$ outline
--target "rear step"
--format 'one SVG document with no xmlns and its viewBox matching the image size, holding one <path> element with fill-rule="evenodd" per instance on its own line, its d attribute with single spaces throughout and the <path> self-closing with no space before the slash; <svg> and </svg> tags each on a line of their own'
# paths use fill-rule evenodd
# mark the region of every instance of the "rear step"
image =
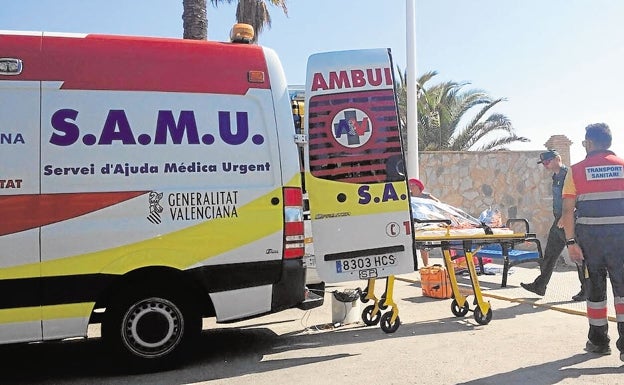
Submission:
<svg viewBox="0 0 624 385">
<path fill-rule="evenodd" d="M 297 304 L 297 308 L 301 310 L 309 310 L 318 307 L 322 306 L 324 302 L 324 296 L 314 293 L 306 288 L 305 296 L 305 300 L 298 305 Z"/>
</svg>

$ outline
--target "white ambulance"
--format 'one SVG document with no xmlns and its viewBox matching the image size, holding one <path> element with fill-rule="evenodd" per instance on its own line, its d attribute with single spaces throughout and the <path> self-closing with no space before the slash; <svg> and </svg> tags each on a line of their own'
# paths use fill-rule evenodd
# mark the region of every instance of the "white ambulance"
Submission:
<svg viewBox="0 0 624 385">
<path fill-rule="evenodd" d="M 318 301 L 305 302 L 304 248 L 301 169 L 287 86 L 278 57 L 272 50 L 254 45 L 158 38 L 0 31 L 0 290 L 0 344 L 86 337 L 88 324 L 101 322 L 102 340 L 132 365 L 153 368 L 175 361 L 200 331 L 203 317 L 216 317 L 217 322 L 231 322 L 295 307 L 308 308 L 322 304 Z"/>
</svg>

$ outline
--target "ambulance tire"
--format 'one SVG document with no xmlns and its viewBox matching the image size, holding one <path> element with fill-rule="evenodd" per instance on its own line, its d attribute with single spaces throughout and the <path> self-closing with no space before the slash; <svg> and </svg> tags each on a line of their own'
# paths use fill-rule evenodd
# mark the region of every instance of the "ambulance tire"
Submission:
<svg viewBox="0 0 624 385">
<path fill-rule="evenodd" d="M 166 369 L 179 363 L 185 352 L 189 350 L 193 342 L 197 340 L 201 331 L 202 320 L 183 295 L 167 290 L 152 288 L 144 288 L 132 293 L 123 293 L 113 301 L 102 324 L 102 337 L 107 348 L 113 353 L 112 357 L 118 358 L 122 368 L 126 370 L 141 372 Z"/>
</svg>

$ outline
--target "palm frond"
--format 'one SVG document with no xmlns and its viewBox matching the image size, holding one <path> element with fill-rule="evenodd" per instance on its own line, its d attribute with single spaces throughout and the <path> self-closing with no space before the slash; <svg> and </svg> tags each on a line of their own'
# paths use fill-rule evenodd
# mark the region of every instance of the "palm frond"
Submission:
<svg viewBox="0 0 624 385">
<path fill-rule="evenodd" d="M 504 115 L 492 111 L 507 99 L 503 98 L 493 98 L 485 91 L 478 89 L 465 89 L 471 83 L 450 81 L 442 82 L 429 86 L 428 82 L 437 75 L 437 71 L 428 71 L 418 79 L 417 108 L 417 116 L 418 144 L 419 150 L 452 150 L 463 151 L 476 149 L 485 151 L 502 149 L 509 144 L 516 142 L 526 142 L 530 140 L 517 135 L 511 121 Z M 399 105 L 399 114 L 401 122 L 406 122 L 407 98 L 407 73 L 397 67 L 398 79 L 395 83 Z M 414 125 L 411 127 L 401 126 L 402 136 L 407 140 L 407 130 L 415 129 Z M 408 145 L 405 139 L 404 144 Z"/>
<path fill-rule="evenodd" d="M 266 0 L 239 0 L 237 5 L 236 14 L 237 22 L 250 24 L 254 29 L 255 33 L 253 42 L 257 42 L 258 37 L 267 27 L 271 28 L 272 20 L 268 9 Z M 288 16 L 288 10 L 286 6 L 286 0 L 269 0 L 270 4 L 281 7 L 284 13 Z M 231 3 L 232 0 L 225 0 Z"/>
</svg>

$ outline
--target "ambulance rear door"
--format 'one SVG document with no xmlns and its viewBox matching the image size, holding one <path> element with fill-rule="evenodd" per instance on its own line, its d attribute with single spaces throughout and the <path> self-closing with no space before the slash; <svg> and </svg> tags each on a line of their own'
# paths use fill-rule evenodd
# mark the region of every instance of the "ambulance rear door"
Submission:
<svg viewBox="0 0 624 385">
<path fill-rule="evenodd" d="M 45 197 L 40 195 L 40 178 L 39 174 L 40 148 L 39 142 L 40 134 L 40 80 L 43 75 L 40 56 L 41 32 L 18 33 L 4 32 L 0 33 L 0 102 L 0 324 L 0 343 L 41 340 L 42 334 L 41 330 L 40 254 L 40 227 L 47 217 Z"/>
<path fill-rule="evenodd" d="M 324 53 L 313 55 L 308 59 L 304 127 L 308 137 L 305 155 L 305 181 L 310 203 L 311 221 L 318 274 L 326 283 L 385 277 L 414 271 L 413 241 L 408 192 L 401 141 L 390 50 L 386 49 L 373 49 Z"/>
</svg>

